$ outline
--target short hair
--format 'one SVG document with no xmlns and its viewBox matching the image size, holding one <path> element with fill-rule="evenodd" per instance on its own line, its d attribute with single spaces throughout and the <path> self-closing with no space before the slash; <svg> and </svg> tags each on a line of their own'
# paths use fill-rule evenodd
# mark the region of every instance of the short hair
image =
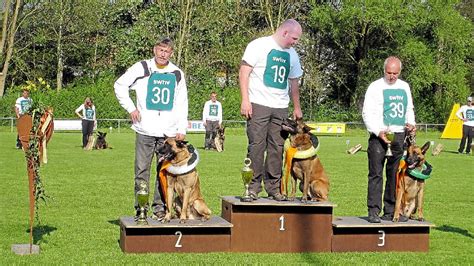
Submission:
<svg viewBox="0 0 474 266">
<path fill-rule="evenodd" d="M 400 65 L 400 72 L 402 69 L 402 63 L 400 59 L 398 57 L 394 56 L 390 56 L 385 59 L 383 69 L 385 73 L 386 66 L 390 60 L 394 60 L 394 59 L 398 61 Z"/>
<path fill-rule="evenodd" d="M 173 42 L 169 37 L 165 37 L 163 38 L 154 45 L 157 46 L 166 46 L 171 48 L 172 50 L 173 48 Z"/>
</svg>

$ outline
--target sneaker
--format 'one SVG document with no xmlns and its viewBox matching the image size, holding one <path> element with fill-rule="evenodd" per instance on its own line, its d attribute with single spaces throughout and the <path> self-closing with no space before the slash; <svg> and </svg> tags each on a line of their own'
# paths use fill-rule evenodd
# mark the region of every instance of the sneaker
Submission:
<svg viewBox="0 0 474 266">
<path fill-rule="evenodd" d="M 154 220 L 158 220 L 159 221 L 163 220 L 166 214 L 165 215 L 165 211 L 159 211 L 157 212 L 153 212 L 152 216 L 150 217 Z"/>
<path fill-rule="evenodd" d="M 378 216 L 374 215 L 369 215 L 368 218 L 368 222 L 371 223 L 381 223 L 381 219 Z"/>
<path fill-rule="evenodd" d="M 269 195 L 269 198 L 277 201 L 286 201 L 287 199 L 287 197 L 279 193 L 274 193 L 276 194 Z"/>
<path fill-rule="evenodd" d="M 252 200 L 258 200 L 258 193 L 257 193 L 253 191 L 249 191 L 249 195 Z"/>
<path fill-rule="evenodd" d="M 393 214 L 385 214 L 379 218 L 381 218 L 381 220 L 388 221 L 392 221 L 393 219 Z"/>
</svg>

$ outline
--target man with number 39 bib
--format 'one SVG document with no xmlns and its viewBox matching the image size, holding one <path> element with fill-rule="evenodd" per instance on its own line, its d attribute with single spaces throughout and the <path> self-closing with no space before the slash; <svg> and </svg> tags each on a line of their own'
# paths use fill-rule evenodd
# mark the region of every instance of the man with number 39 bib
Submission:
<svg viewBox="0 0 474 266">
<path fill-rule="evenodd" d="M 367 89 L 365 96 L 362 114 L 365 125 L 370 134 L 368 142 L 368 194 L 367 198 L 368 216 L 368 221 L 372 223 L 380 223 L 381 219 L 391 221 L 393 217 L 395 202 L 396 174 L 403 151 L 405 133 L 414 134 L 416 129 L 415 124 L 414 106 L 410 89 L 408 83 L 398 79 L 402 68 L 402 63 L 397 57 L 391 56 L 384 61 L 384 77 L 372 82 Z M 383 194 L 383 216 L 379 217 L 382 207 L 383 171 L 385 162 L 386 166 L 385 172 L 386 178 L 385 190 Z M 393 156 L 386 155 L 389 143 Z M 394 133 L 392 142 L 387 137 L 388 133 Z M 407 221 L 408 217 L 400 217 L 400 221 Z"/>
<path fill-rule="evenodd" d="M 282 169 L 282 159 L 284 139 L 281 130 L 281 124 L 288 116 L 288 107 L 291 94 L 294 107 L 293 118 L 302 118 L 299 96 L 299 79 L 303 73 L 298 55 L 293 47 L 298 42 L 302 34 L 302 29 L 299 23 L 291 18 L 283 22 L 278 28 L 273 35 L 259 38 L 249 43 L 244 53 L 241 63 L 239 75 L 241 94 L 241 113 L 247 120 L 248 156 L 252 161 L 251 167 L 254 171 L 253 179 L 249 185 L 250 195 L 253 199 L 257 199 L 259 193 L 262 189 L 262 179 L 266 191 L 270 197 L 279 201 L 286 199 L 280 192 L 280 185 Z"/>
<path fill-rule="evenodd" d="M 132 128 L 136 133 L 135 152 L 135 195 L 140 188 L 139 185 L 143 180 L 151 193 L 149 182 L 151 164 L 155 153 L 159 159 L 158 149 L 164 144 L 165 136 L 174 137 L 178 140 L 183 140 L 186 134 L 188 110 L 188 100 L 186 83 L 183 71 L 169 61 L 173 51 L 173 43 L 168 37 L 156 43 L 153 49 L 154 58 L 137 62 L 132 66 L 116 81 L 114 86 L 116 96 L 120 104 L 129 114 L 133 123 Z M 158 180 L 156 180 L 152 208 L 153 213 L 152 218 L 160 220 L 164 217 L 164 205 L 161 197 Z M 130 97 L 129 90 L 134 90 L 136 94 L 136 106 Z M 157 169 L 161 168 L 161 163 L 157 163 Z M 135 209 L 138 210 L 138 205 L 135 200 Z"/>
</svg>

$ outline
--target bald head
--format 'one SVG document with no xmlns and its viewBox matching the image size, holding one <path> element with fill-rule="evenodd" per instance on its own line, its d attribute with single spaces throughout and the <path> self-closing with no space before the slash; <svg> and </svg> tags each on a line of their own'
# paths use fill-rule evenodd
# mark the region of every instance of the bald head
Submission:
<svg viewBox="0 0 474 266">
<path fill-rule="evenodd" d="M 285 48 L 289 48 L 297 44 L 302 34 L 302 29 L 301 25 L 295 20 L 293 19 L 289 19 L 285 21 L 284 21 L 277 29 L 273 35 L 273 37 L 278 44 L 282 47 Z"/>
<path fill-rule="evenodd" d="M 384 75 L 385 81 L 389 84 L 393 84 L 396 82 L 401 71 L 402 65 L 400 59 L 394 56 L 390 56 L 385 60 L 384 65 Z"/>
</svg>

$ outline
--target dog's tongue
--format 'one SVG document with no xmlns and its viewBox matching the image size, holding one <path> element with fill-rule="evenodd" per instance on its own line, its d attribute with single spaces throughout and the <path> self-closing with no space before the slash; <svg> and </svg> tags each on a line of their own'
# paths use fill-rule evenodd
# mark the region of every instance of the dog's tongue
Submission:
<svg viewBox="0 0 474 266">
<path fill-rule="evenodd" d="M 164 155 L 162 156 L 158 159 L 158 163 L 160 163 L 165 160 L 165 156 Z"/>
<path fill-rule="evenodd" d="M 416 162 L 408 166 L 409 169 L 412 169 L 416 167 L 417 163 Z"/>
</svg>

